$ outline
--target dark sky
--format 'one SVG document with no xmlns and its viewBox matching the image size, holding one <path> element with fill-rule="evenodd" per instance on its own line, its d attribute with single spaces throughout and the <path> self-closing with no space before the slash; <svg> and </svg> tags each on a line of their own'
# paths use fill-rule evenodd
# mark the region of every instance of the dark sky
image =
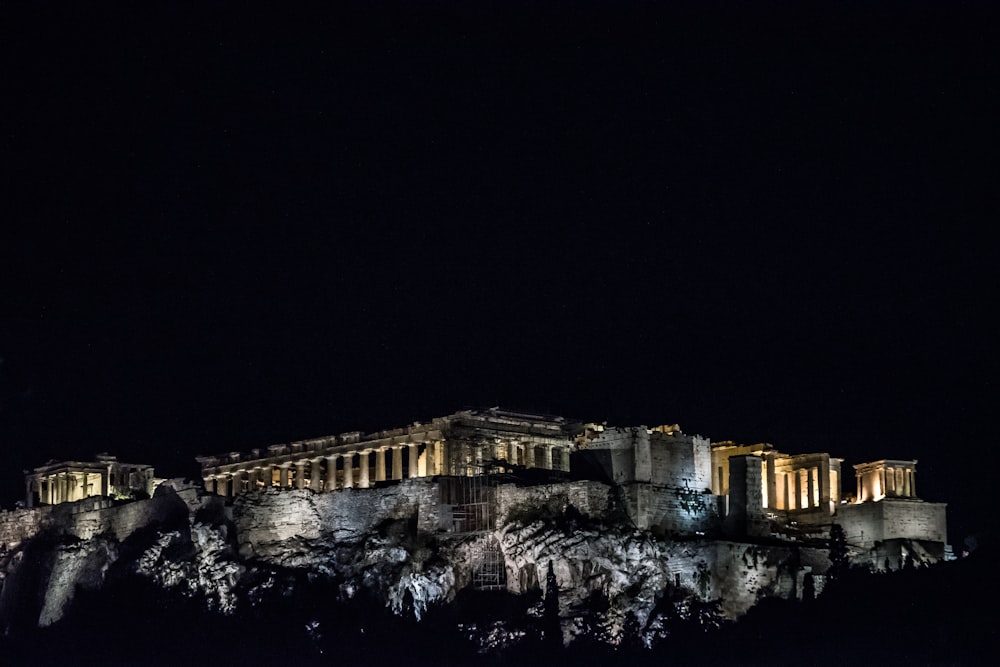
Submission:
<svg viewBox="0 0 1000 667">
<path fill-rule="evenodd" d="M 773 5 L 662 8 L 491 3 L 422 3 L 422 8 L 271 10 L 92 9 L 5 3 L 0 12 L 2 130 L 0 137 L 0 441 L 6 468 L 0 476 L 0 498 L 8 508 L 22 492 L 20 472 L 54 457 L 88 457 L 103 450 L 155 465 L 162 475 L 191 474 L 194 456 L 346 431 L 395 427 L 472 406 L 505 405 L 621 424 L 673 423 L 716 439 L 772 442 L 785 452 L 829 451 L 854 463 L 886 457 L 918 458 L 921 495 L 948 502 L 953 536 L 974 532 L 988 516 L 996 396 L 995 257 L 998 90 L 997 11 L 966 2 L 930 9 L 901 4 L 824 3 L 823 9 Z"/>
</svg>

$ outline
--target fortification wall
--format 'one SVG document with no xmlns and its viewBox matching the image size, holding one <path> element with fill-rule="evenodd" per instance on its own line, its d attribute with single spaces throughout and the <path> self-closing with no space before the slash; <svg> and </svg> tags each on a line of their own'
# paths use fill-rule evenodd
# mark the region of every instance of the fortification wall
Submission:
<svg viewBox="0 0 1000 667">
<path fill-rule="evenodd" d="M 702 490 L 711 488 L 711 457 L 710 444 L 708 440 L 697 436 L 671 435 L 654 432 L 650 439 L 651 463 L 651 483 L 669 487 L 689 488 Z"/>
<path fill-rule="evenodd" d="M 698 568 L 694 589 L 705 599 L 721 599 L 722 612 L 731 619 L 742 615 L 763 597 L 777 597 L 785 599 L 801 599 L 804 585 L 804 578 L 813 574 L 822 574 L 829 566 L 826 551 L 807 547 L 760 545 L 728 541 L 707 542 L 708 547 L 705 557 L 710 576 L 703 577 L 704 567 Z"/>
<path fill-rule="evenodd" d="M 168 490 L 158 494 L 154 498 L 118 504 L 108 498 L 91 497 L 75 502 L 56 505 L 0 512 L 0 552 L 13 549 L 44 531 L 50 531 L 55 535 L 67 535 L 87 540 L 99 535 L 112 536 L 121 542 L 139 528 L 183 516 L 188 508 L 180 494 Z"/>
<path fill-rule="evenodd" d="M 654 484 L 633 483 L 625 487 L 625 496 L 629 516 L 637 527 L 666 533 L 685 534 L 705 533 L 711 530 L 719 520 L 715 496 L 700 489 L 687 486 L 673 486 Z"/>
<path fill-rule="evenodd" d="M 51 506 L 28 509 L 20 509 L 0 511 L 0 553 L 15 549 L 25 541 L 36 535 L 44 528 L 51 525 Z"/>
<path fill-rule="evenodd" d="M 637 429 L 614 427 L 606 430 L 588 444 L 586 449 L 579 450 L 572 455 L 582 460 L 585 466 L 600 472 L 603 479 L 616 484 L 624 484 L 636 480 L 636 441 Z"/>
<path fill-rule="evenodd" d="M 373 489 L 350 489 L 329 493 L 317 493 L 310 490 L 273 489 L 262 493 L 242 494 L 234 500 L 232 515 L 241 552 L 244 556 L 262 555 L 270 551 L 268 547 L 290 539 L 356 541 L 384 521 L 416 519 L 419 531 L 435 532 L 440 526 L 440 491 L 438 485 L 425 478 L 404 480 L 399 484 Z"/>
<path fill-rule="evenodd" d="M 59 522 L 63 533 L 86 540 L 99 535 L 112 535 L 119 541 L 123 541 L 139 528 L 165 522 L 174 519 L 179 520 L 187 517 L 188 509 L 176 493 L 162 493 L 151 499 L 132 502 L 116 506 L 109 499 L 89 498 L 79 502 L 55 507 L 55 515 L 65 515 Z"/>
<path fill-rule="evenodd" d="M 849 545 L 868 550 L 878 541 L 903 538 L 946 543 L 946 505 L 942 503 L 930 503 L 916 500 L 884 499 L 880 501 L 839 506 L 834 521 L 843 527 Z"/>
<path fill-rule="evenodd" d="M 885 505 L 883 510 L 884 516 L 884 539 L 909 538 L 945 543 L 947 539 L 946 522 L 946 503 L 934 503 L 890 500 L 879 503 Z"/>
</svg>

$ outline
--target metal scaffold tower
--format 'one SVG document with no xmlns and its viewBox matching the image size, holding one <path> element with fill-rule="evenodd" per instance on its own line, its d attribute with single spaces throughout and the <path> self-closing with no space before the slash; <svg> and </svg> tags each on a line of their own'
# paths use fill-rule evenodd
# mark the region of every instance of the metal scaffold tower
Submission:
<svg viewBox="0 0 1000 667">
<path fill-rule="evenodd" d="M 489 465 L 477 466 L 479 475 L 474 472 L 471 476 L 453 477 L 442 481 L 442 502 L 452 507 L 452 523 L 451 532 L 471 539 L 471 553 L 473 564 L 473 587 L 479 590 L 501 590 L 506 588 L 506 573 L 503 555 L 494 533 L 496 489 Z"/>
</svg>

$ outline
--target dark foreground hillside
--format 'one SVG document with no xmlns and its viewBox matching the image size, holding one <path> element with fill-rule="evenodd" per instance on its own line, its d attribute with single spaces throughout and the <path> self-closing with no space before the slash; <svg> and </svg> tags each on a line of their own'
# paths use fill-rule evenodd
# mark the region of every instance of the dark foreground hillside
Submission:
<svg viewBox="0 0 1000 667">
<path fill-rule="evenodd" d="M 286 660 L 308 660 L 310 664 L 481 664 L 668 665 L 672 664 L 819 665 L 907 664 L 914 665 L 971 665 L 995 663 L 998 645 L 993 601 L 998 581 L 995 545 L 985 545 L 966 560 L 888 574 L 849 572 L 816 599 L 799 602 L 766 599 L 738 622 L 718 626 L 709 606 L 705 614 L 673 619 L 664 626 L 660 640 L 649 649 L 641 645 L 637 632 L 613 648 L 603 643 L 600 627 L 565 649 L 552 640 L 553 619 L 535 611 L 546 608 L 541 596 L 513 596 L 502 593 L 465 594 L 449 605 L 435 608 L 420 622 L 395 617 L 362 592 L 345 603 L 336 583 L 288 572 L 289 585 L 270 589 L 253 609 L 227 617 L 206 611 L 202 601 L 170 593 L 129 572 L 109 572 L 108 585 L 99 592 L 80 592 L 65 619 L 51 627 L 0 640 L 0 654 L 5 665 L 172 665 L 192 663 L 218 665 L 276 664 Z M 510 640 L 505 648 L 484 653 L 468 638 L 488 636 L 491 626 Z"/>
</svg>

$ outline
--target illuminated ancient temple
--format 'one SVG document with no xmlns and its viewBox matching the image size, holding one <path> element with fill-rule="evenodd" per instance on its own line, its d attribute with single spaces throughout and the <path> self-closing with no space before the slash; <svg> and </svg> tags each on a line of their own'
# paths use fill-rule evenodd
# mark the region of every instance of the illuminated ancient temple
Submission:
<svg viewBox="0 0 1000 667">
<path fill-rule="evenodd" d="M 832 457 L 827 453 L 815 453 L 791 455 L 780 452 L 767 443 L 748 445 L 738 445 L 729 440 L 712 443 L 713 493 L 724 496 L 729 494 L 729 459 L 734 456 L 754 455 L 760 458 L 761 474 L 761 505 L 764 510 L 802 513 L 806 511 L 828 517 L 834 513 L 841 499 L 841 459 Z"/>
<path fill-rule="evenodd" d="M 115 456 L 104 453 L 97 455 L 95 461 L 50 461 L 43 466 L 37 468 L 25 474 L 26 492 L 25 502 L 29 508 L 36 504 L 51 505 L 77 501 L 91 496 L 120 497 L 133 497 L 137 494 L 152 494 L 154 482 L 154 470 L 150 465 L 119 462 Z"/>
<path fill-rule="evenodd" d="M 917 498 L 915 478 L 917 460 L 882 460 L 855 465 L 857 487 L 856 502 L 861 503 L 869 500 L 878 501 L 884 498 Z"/>
<path fill-rule="evenodd" d="M 235 496 L 249 491 L 275 487 L 329 491 L 354 488 L 369 488 L 379 482 L 440 475 L 469 476 L 483 473 L 492 463 L 501 461 L 510 466 L 568 473 L 573 444 L 572 435 L 580 429 L 563 418 L 491 409 L 462 411 L 424 424 L 419 422 L 406 427 L 366 434 L 355 432 L 275 445 L 245 453 L 240 452 L 198 457 L 206 490 L 224 496 Z"/>
</svg>

